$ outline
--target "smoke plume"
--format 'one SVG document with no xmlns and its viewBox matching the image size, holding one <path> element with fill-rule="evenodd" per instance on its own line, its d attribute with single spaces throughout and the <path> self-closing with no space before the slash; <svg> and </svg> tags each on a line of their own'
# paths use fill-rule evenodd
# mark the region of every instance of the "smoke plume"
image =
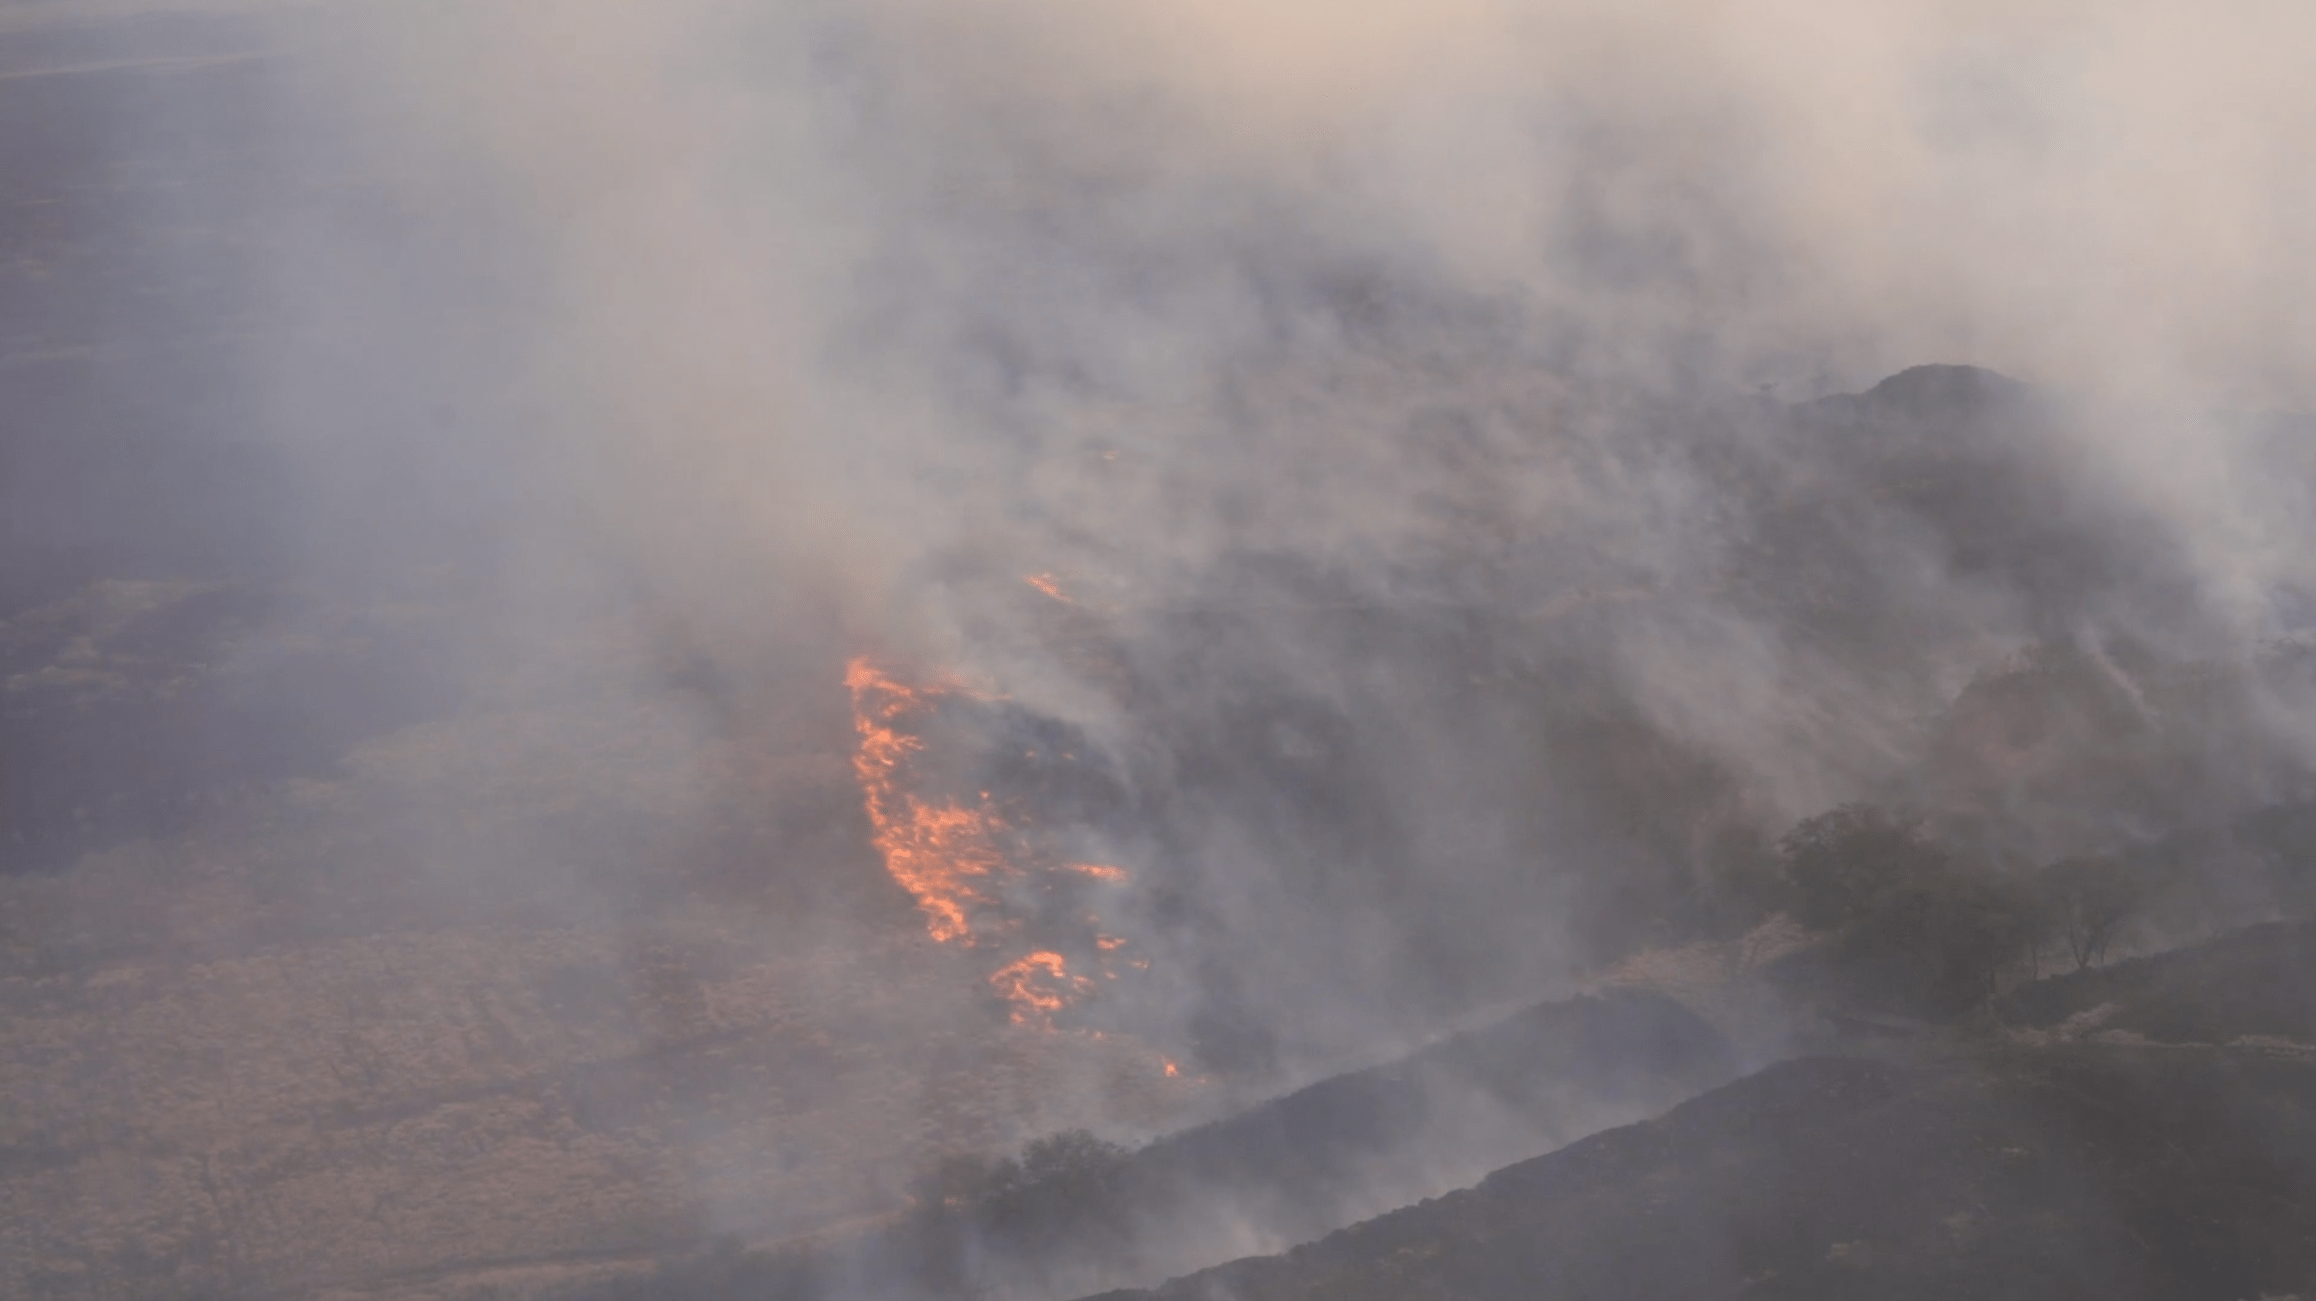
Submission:
<svg viewBox="0 0 2316 1301">
<path fill-rule="evenodd" d="M 2315 703 L 2290 656 L 2316 607 L 2305 412 L 2316 402 L 2316 185 L 2300 156 L 2316 129 L 2316 13 L 2292 4 L 1542 2 L 577 0 L 308 6 L 255 11 L 266 168 L 248 178 L 231 377 L 281 484 L 267 556 L 310 601 L 274 632 L 385 643 L 416 684 L 340 750 L 287 831 L 220 813 L 206 834 L 276 845 L 353 903 L 296 898 L 280 915 L 479 917 L 616 935 L 616 967 L 698 1021 L 638 1030 L 674 1041 L 726 1014 L 659 929 L 708 917 L 730 953 L 811 954 L 781 993 L 887 1052 L 893 1114 L 936 1113 L 963 1035 L 1053 1035 L 1108 1056 L 1038 1064 L 999 1127 L 943 1129 L 949 1148 L 1071 1119 L 1124 1135 L 1401 1047 L 1476 1011 L 1564 991 L 1634 950 L 1696 936 L 1794 819 L 1860 798 L 1916 805 L 1992 855 L 2043 862 L 2306 793 Z M 2020 743 L 1963 707 L 2058 655 L 2106 708 Z M 756 1223 L 763 1171 L 692 1172 L 729 1223 Z M 2103 739 L 2129 726 L 2148 768 L 2195 749 L 2196 783 L 2151 784 Z M 887 1151 L 870 1181 L 890 1194 L 907 1162 Z"/>
</svg>

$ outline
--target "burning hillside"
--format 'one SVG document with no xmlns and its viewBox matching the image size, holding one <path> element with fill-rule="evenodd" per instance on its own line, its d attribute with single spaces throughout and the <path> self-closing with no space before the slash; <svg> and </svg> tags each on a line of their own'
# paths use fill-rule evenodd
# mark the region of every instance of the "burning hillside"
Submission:
<svg viewBox="0 0 2316 1301">
<path fill-rule="evenodd" d="M 1766 24 L 1734 6 L 1217 0 L 762 0 L 112 1 L 0 9 L 0 1292 L 65 1299 L 487 1292 L 498 1268 L 582 1268 L 910 1213 L 944 1163 L 982 1161 L 985 1223 L 1027 1242 L 1022 1200 L 1095 1205 L 1111 1147 L 1393 1057 L 1474 1019 L 1688 955 L 1777 956 L 1739 1055 L 1776 1056 L 1792 1022 L 1983 1017 L 2060 949 L 2083 966 L 2306 910 L 2316 888 L 2316 458 L 2316 195 L 2297 160 L 2316 133 L 2316 8 L 1800 0 Z M 1500 1145 L 1460 1101 L 1413 1129 L 1392 1123 L 1421 1068 L 1268 1110 L 1348 1151 L 1361 1133 L 1448 1135 L 1339 1208 L 1465 1178 Z M 1447 1053 L 1541 1107 L 1569 1076 L 1521 1035 Z M 1167 1258 L 1273 1248 L 1219 1214 Z M 950 1240 L 960 1290 L 981 1288 L 974 1240 Z"/>
<path fill-rule="evenodd" d="M 851 660 L 845 673 L 860 742 L 853 761 L 874 846 L 891 878 L 917 902 L 931 940 L 988 954 L 995 965 L 986 983 L 1008 1003 L 1013 1022 L 1051 1027 L 1056 1017 L 1118 976 L 1127 941 L 1104 931 L 1096 907 L 1104 895 L 1130 881 L 1126 869 L 1109 865 L 1059 859 L 1026 806 L 1007 813 L 988 789 L 972 791 L 969 797 L 935 794 L 922 733 L 945 700 L 965 691 L 955 682 L 911 686 L 894 679 L 864 657 Z M 1079 965 L 1055 948 L 1023 947 L 1042 941 L 1075 941 Z"/>
<path fill-rule="evenodd" d="M 921 719 L 951 687 L 910 688 L 887 676 L 861 657 L 847 667 L 846 684 L 852 694 L 860 745 L 854 761 L 875 846 L 891 876 L 914 897 L 926 915 L 928 932 L 935 941 L 977 941 L 967 910 L 985 910 L 993 904 L 990 892 L 1002 877 L 1017 871 L 997 842 L 1009 829 L 988 804 L 987 792 L 979 793 L 980 808 L 953 802 L 929 802 L 907 787 L 911 759 L 924 748 L 922 739 L 903 730 Z"/>
</svg>

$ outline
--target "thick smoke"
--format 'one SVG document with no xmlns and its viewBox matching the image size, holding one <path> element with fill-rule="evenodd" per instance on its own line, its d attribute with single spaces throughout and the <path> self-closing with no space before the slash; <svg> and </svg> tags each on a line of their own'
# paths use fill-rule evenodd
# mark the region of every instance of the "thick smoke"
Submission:
<svg viewBox="0 0 2316 1301">
<path fill-rule="evenodd" d="M 2316 128 L 2315 15 L 2296 5 L 1503 3 L 585 0 L 304 7 L 265 15 L 273 170 L 251 181 L 250 325 L 237 359 L 265 441 L 294 468 L 284 532 L 299 586 L 424 666 L 421 715 L 354 748 L 299 832 L 343 906 L 609 929 L 633 980 L 653 980 L 661 920 L 710 912 L 734 951 L 810 949 L 820 986 L 783 995 L 842 1012 L 931 1098 L 957 1047 L 917 1048 L 943 1027 L 1006 1023 L 987 978 L 1031 949 L 1117 969 L 1065 1013 L 1065 1028 L 1119 1036 L 1249 1097 L 1409 1042 L 1456 1016 L 1572 988 L 1605 962 L 1698 932 L 1792 820 L 1852 799 L 1913 803 L 1995 855 L 2042 862 L 2306 792 L 2311 696 L 2279 663 L 2316 597 L 2304 425 L 2271 414 L 2316 404 L 2316 185 L 2297 156 Z M 949 698 L 922 752 L 947 797 L 992 800 L 1050 861 L 1119 866 L 1122 885 L 1043 870 L 988 888 L 1003 940 L 980 952 L 934 946 L 864 829 L 846 665 L 858 657 Z M 2152 812 L 2136 769 L 1984 789 L 1985 742 L 1955 710 L 2004 674 L 2064 659 L 2161 734 L 2228 738 Z M 1127 1135 L 1165 1107 L 1105 1094 L 1106 1067 L 1048 1065 L 1016 1120 L 1089 1119 Z M 2157 688 L 2186 665 L 2242 686 L 2213 723 Z M 705 1171 L 716 1214 L 751 1224 L 759 1174 Z"/>
<path fill-rule="evenodd" d="M 959 677 L 1060 736 L 1076 782 L 1089 852 L 1129 860 L 1139 879 L 1124 926 L 1214 1055 L 1344 1051 L 1383 1022 L 1543 987 L 1586 951 L 1603 880 L 1736 827 L 1760 830 L 1904 779 L 1940 710 L 1975 676 L 2038 643 L 2134 639 L 2177 657 L 2237 656 L 2298 628 L 2305 492 L 2231 412 L 2306 402 L 2307 195 L 2285 153 L 2316 107 L 2281 55 L 2304 20 L 2285 11 L 1785 7 L 1739 14 L 1707 6 L 984 5 L 446 7 L 308 18 L 323 154 L 349 189 L 283 239 L 281 420 L 345 475 L 361 528 L 322 536 L 367 558 L 435 549 L 472 570 L 479 610 L 452 649 L 488 664 L 620 679 L 638 643 L 679 644 L 742 714 L 791 691 L 831 698 L 849 654 Z M 2070 393 L 2065 409 L 1991 418 L 1972 485 L 2041 520 L 2018 549 L 2084 553 L 2011 573 L 1841 498 L 1872 487 L 1843 455 L 1737 395 L 1809 400 L 1922 360 L 1978 362 Z M 1781 500 L 1831 500 L 1811 537 L 1775 537 Z M 383 457 L 408 496 L 379 498 Z"/>
</svg>

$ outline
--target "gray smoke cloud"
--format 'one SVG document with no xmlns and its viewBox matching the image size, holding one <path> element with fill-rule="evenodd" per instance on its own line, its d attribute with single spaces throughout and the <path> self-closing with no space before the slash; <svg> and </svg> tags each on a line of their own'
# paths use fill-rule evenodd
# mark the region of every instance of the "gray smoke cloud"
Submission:
<svg viewBox="0 0 2316 1301">
<path fill-rule="evenodd" d="M 1448 969 L 1446 1000 L 1538 986 L 1564 958 L 1567 879 L 1623 870 L 1582 807 L 1554 807 L 1523 698 L 1573 683 L 1683 755 L 1736 819 L 1765 827 L 1887 784 L 1919 754 L 1929 720 L 1975 675 L 2039 639 L 2131 634 L 2181 654 L 2229 654 L 2297 630 L 2305 492 L 2226 411 L 2306 405 L 2307 192 L 2283 160 L 2316 108 L 2281 56 L 2307 22 L 2289 10 L 1789 6 L 1740 16 L 1707 6 L 992 5 L 423 7 L 309 17 L 332 162 L 356 192 L 283 242 L 284 420 L 369 491 L 389 454 L 419 501 L 458 500 L 475 538 L 426 539 L 487 568 L 484 622 L 535 656 L 614 674 L 611 644 L 674 635 L 726 674 L 799 673 L 828 695 L 848 654 L 951 674 L 1085 739 L 1116 848 L 1172 864 L 1201 913 L 1166 956 L 1331 1041 Z M 1814 398 L 1925 360 L 1978 362 L 2073 395 L 2013 463 L 2055 487 L 2052 530 L 2143 543 L 2145 568 L 2061 597 L 1957 565 L 1935 540 L 1853 518 L 1819 545 L 1855 553 L 1884 625 L 1834 639 L 1726 572 L 1766 525 L 1755 494 L 1842 493 L 1844 470 L 1731 395 Z M 1286 786 L 1254 798 L 1201 787 L 1198 771 L 1266 747 Z"/>
<path fill-rule="evenodd" d="M 2006 808 L 1950 771 L 1983 757 L 1950 712 L 1971 687 L 2041 645 L 2075 646 L 2146 698 L 2139 662 L 2216 664 L 2265 684 L 2257 761 L 2212 775 L 2179 816 L 2292 794 L 2309 753 L 2308 695 L 2259 677 L 2262 650 L 2305 634 L 2315 581 L 2304 426 L 2266 415 L 2316 404 L 2316 184 L 2297 160 L 2316 113 L 2296 52 L 2316 46 L 2316 14 L 2291 4 L 1450 3 L 582 0 L 564 4 L 335 5 L 259 10 L 273 77 L 238 366 L 265 442 L 294 467 L 286 527 L 296 582 L 424 668 L 429 714 L 359 743 L 308 807 L 317 858 L 358 904 L 612 931 L 631 981 L 650 981 L 661 928 L 707 916 L 730 953 L 808 952 L 782 993 L 886 1047 L 898 1114 L 927 1111 L 959 1048 L 914 1046 L 954 1025 L 1004 1027 L 987 982 L 1002 963 L 1050 950 L 1098 985 L 1068 1014 L 1245 1097 L 1410 1043 L 1453 1016 L 1549 993 L 1679 927 L 1665 914 L 1742 871 L 1791 820 L 1853 798 L 1924 802 L 2009 854 L 2051 857 L 2123 833 L 2107 786 L 2060 812 Z M 987 882 L 990 946 L 940 948 L 868 843 L 845 666 L 859 656 L 918 687 L 955 683 L 925 735 L 929 798 L 992 801 L 1051 862 L 1118 865 L 1122 883 L 1046 867 Z M 1128 1135 L 1180 1114 L 1118 1087 L 1107 1060 L 1047 1064 L 1002 1125 L 942 1131 L 949 1147 L 1076 1118 Z M 771 1174 L 693 1172 L 728 1223 L 755 1223 Z M 1947 374 L 1843 399 L 1924 361 L 1988 366 L 2036 389 Z"/>
</svg>

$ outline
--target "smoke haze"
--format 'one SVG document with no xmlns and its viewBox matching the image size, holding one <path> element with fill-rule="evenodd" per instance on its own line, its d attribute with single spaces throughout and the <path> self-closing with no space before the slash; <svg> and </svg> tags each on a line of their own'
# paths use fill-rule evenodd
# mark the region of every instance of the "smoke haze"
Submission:
<svg viewBox="0 0 2316 1301">
<path fill-rule="evenodd" d="M 439 547 L 478 571 L 479 628 L 452 651 L 541 672 L 622 673 L 563 639 L 668 640 L 740 681 L 795 674 L 829 697 L 853 653 L 952 675 L 1081 737 L 1111 839 L 1193 875 L 1214 919 L 1239 918 L 1358 1009 L 1431 969 L 1401 946 L 1429 912 L 1489 963 L 1532 962 L 1560 947 L 1558 893 L 1592 847 L 1526 826 L 1533 762 L 1475 678 L 1552 660 L 1717 774 L 1763 828 L 1872 789 L 1917 752 L 1923 726 L 1974 674 L 2041 639 L 2143 638 L 2180 655 L 2230 655 L 2298 629 L 2305 492 L 2227 412 L 2306 405 L 2309 194 L 2286 152 L 2316 110 L 2284 58 L 2301 20 L 2286 10 L 1777 6 L 1185 6 L 711 5 L 405 8 L 303 15 L 326 125 L 309 146 L 353 192 L 317 205 L 309 172 L 279 263 L 279 424 L 357 506 L 330 512 L 323 543 L 371 559 Z M 1787 402 L 1854 388 L 1919 360 L 1978 362 L 2076 395 L 2018 460 L 2055 487 L 2049 528 L 2135 549 L 2136 565 L 2063 593 L 1963 569 L 1933 541 L 1861 521 L 1847 538 L 1891 610 L 1870 655 L 1813 644 L 1787 605 L 1732 594 L 1730 551 L 1759 541 L 1744 490 L 1840 493 L 1839 472 L 1732 407 L 1757 387 Z M 1201 746 L 1239 753 L 1261 725 L 1282 754 L 1314 748 L 1373 787 L 1324 810 L 1214 808 L 1195 771 Z M 1335 828 L 1369 817 L 1405 861 L 1310 843 L 1300 816 Z M 1470 944 L 1476 912 L 1532 938 Z M 405 527 L 426 510 L 457 512 L 455 531 Z M 1532 969 L 1492 973 L 1491 989 L 1534 988 Z"/>
<path fill-rule="evenodd" d="M 547 966 L 618 973 L 563 997 L 579 1017 L 642 990 L 689 1013 L 620 1030 L 645 1044 L 726 1032 L 777 1002 L 806 1056 L 730 1066 L 734 1091 L 817 1076 L 881 1082 L 846 1124 L 909 1136 L 810 1154 L 719 1094 L 664 1101 L 634 1081 L 601 1086 L 670 1128 L 858 1177 L 830 1207 L 877 1212 L 930 1151 L 993 1144 L 1063 1122 L 1133 1138 L 1415 1043 L 1463 1017 L 1556 993 L 1694 923 L 1795 819 L 1853 799 L 1904 801 L 2005 862 L 2103 850 L 2310 792 L 2316 702 L 2300 652 L 2316 591 L 2307 410 L 2316 405 L 2314 11 L 2293 3 L 1516 3 L 576 0 L 562 4 L 315 4 L 234 11 L 251 79 L 232 116 L 120 119 L 120 131 L 249 142 L 228 217 L 157 201 L 133 226 L 231 225 L 233 254 L 156 239 L 236 305 L 206 368 L 268 490 L 178 484 L 221 503 L 179 531 L 242 548 L 187 587 L 81 596 L 125 620 L 260 569 L 285 592 L 216 657 L 257 695 L 304 646 L 359 647 L 377 674 L 299 680 L 345 713 L 264 774 L 290 783 L 147 839 L 274 865 L 207 921 L 150 923 L 228 949 L 453 921 L 593 936 Z M 854 663 L 931 702 L 896 712 L 917 807 L 992 819 L 993 868 L 967 882 L 968 943 L 940 943 L 863 802 L 866 698 Z M 2150 741 L 2118 759 L 2092 722 L 2012 744 L 1966 706 L 2056 656 L 2128 698 Z M 718 1228 L 811 1229 L 815 1189 L 731 1157 L 667 1177 Z M 135 505 L 36 519 L 30 487 L 9 497 L 23 547 L 130 530 Z M 88 899 L 151 871 L 117 855 L 81 871 Z M 233 737 L 296 728 L 237 713 Z"/>
</svg>

